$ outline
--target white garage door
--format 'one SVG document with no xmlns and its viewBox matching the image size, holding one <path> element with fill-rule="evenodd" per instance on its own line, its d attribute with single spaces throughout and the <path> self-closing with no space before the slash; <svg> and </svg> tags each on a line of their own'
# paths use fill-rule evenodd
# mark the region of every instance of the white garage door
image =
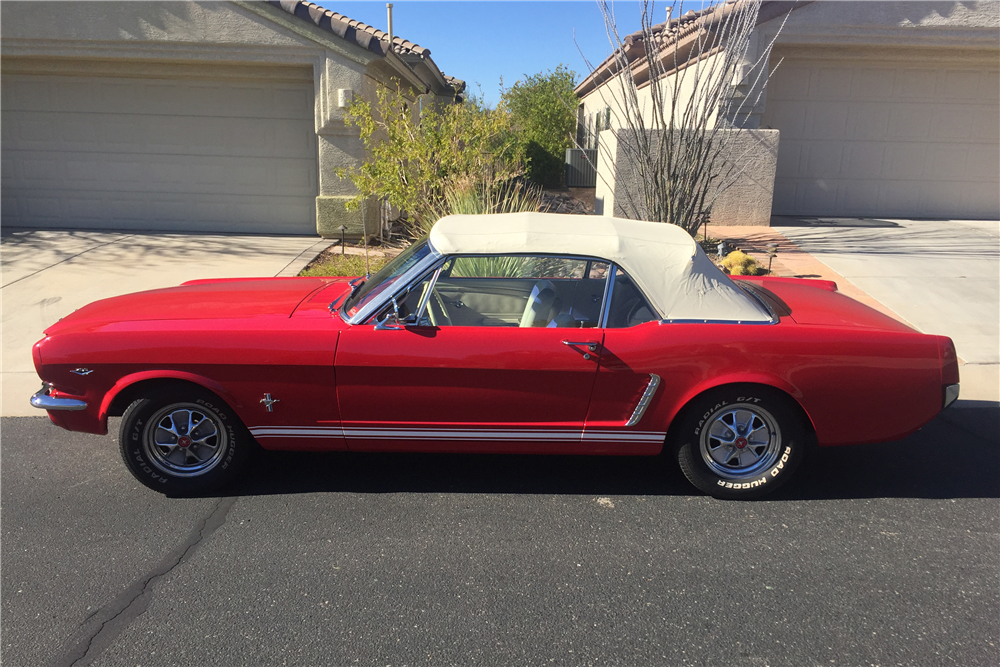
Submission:
<svg viewBox="0 0 1000 667">
<path fill-rule="evenodd" d="M 2 218 L 5 226 L 308 234 L 315 234 L 315 197 L 318 189 L 316 140 L 313 119 L 314 99 L 310 69 L 280 68 L 290 71 L 261 81 L 194 78 L 169 79 L 80 76 L 8 75 L 2 77 Z"/>
<path fill-rule="evenodd" d="M 774 214 L 855 217 L 887 217 L 997 219 L 1000 213 L 1000 73 L 994 68 L 978 66 L 795 60 L 786 57 L 769 84 L 762 126 L 781 130 L 773 208 Z"/>
</svg>

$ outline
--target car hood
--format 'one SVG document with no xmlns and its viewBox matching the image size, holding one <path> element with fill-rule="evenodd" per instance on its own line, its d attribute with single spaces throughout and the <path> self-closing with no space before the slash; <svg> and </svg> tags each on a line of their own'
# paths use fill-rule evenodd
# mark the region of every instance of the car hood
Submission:
<svg viewBox="0 0 1000 667">
<path fill-rule="evenodd" d="M 188 282 L 176 287 L 138 292 L 96 301 L 77 310 L 44 331 L 49 336 L 71 327 L 129 321 L 229 319 L 241 319 L 274 316 L 290 317 L 298 305 L 313 294 L 335 282 L 346 282 L 344 278 L 258 278 L 246 279 L 201 280 Z"/>
</svg>

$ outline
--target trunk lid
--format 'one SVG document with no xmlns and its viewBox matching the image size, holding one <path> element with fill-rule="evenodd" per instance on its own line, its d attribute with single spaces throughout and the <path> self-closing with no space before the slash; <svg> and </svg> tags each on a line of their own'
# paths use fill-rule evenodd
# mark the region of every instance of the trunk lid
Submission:
<svg viewBox="0 0 1000 667">
<path fill-rule="evenodd" d="M 861 328 L 913 333 L 915 330 L 893 318 L 836 291 L 836 284 L 829 281 L 803 279 L 762 277 L 764 278 L 743 278 L 745 282 L 764 289 L 778 299 L 788 310 L 778 315 L 786 315 L 798 324 Z"/>
</svg>

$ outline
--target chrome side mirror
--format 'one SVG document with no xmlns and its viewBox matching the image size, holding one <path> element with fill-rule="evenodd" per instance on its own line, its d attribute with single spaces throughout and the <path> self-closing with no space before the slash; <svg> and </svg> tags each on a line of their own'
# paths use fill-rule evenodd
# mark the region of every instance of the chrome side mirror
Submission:
<svg viewBox="0 0 1000 667">
<path fill-rule="evenodd" d="M 393 308 L 392 313 L 387 313 L 382 320 L 376 320 L 375 330 L 401 330 L 405 329 L 404 324 L 400 321 L 398 304 L 395 297 L 391 297 L 391 301 Z"/>
<path fill-rule="evenodd" d="M 405 328 L 403 324 L 401 324 L 396 316 L 392 314 L 388 314 L 381 320 L 376 320 L 374 328 L 376 330 L 402 330 Z"/>
</svg>

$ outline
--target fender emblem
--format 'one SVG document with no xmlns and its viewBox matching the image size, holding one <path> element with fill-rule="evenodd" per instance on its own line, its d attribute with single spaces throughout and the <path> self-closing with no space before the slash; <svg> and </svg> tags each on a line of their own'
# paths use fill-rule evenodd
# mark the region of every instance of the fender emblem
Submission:
<svg viewBox="0 0 1000 667">
<path fill-rule="evenodd" d="M 264 398 L 259 402 L 265 404 L 268 412 L 273 412 L 273 406 L 275 403 L 280 402 L 280 399 L 273 399 L 270 393 L 265 393 Z"/>
<path fill-rule="evenodd" d="M 85 368 L 78 368 L 70 371 L 75 374 L 82 376 L 86 376 L 94 372 L 93 370 Z"/>
</svg>

